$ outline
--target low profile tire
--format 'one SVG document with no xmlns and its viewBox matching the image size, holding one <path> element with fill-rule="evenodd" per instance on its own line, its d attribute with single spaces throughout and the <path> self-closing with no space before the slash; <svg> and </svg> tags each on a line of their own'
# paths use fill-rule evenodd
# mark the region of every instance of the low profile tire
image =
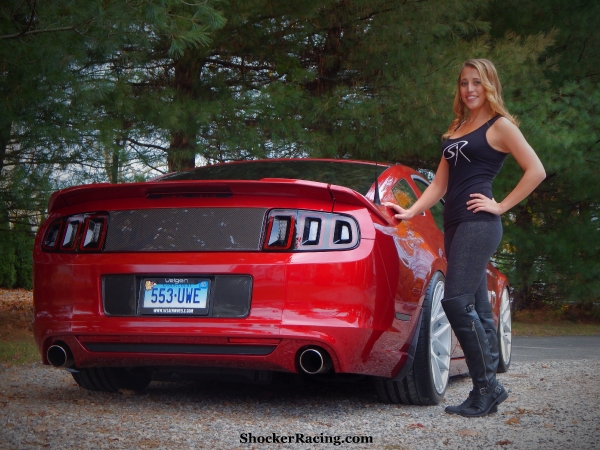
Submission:
<svg viewBox="0 0 600 450">
<path fill-rule="evenodd" d="M 497 373 L 503 373 L 507 372 L 511 364 L 512 346 L 512 326 L 510 300 L 508 290 L 505 288 L 502 295 L 499 314 L 498 327 L 499 359 Z"/>
<path fill-rule="evenodd" d="M 444 294 L 444 275 L 438 271 L 430 281 L 422 307 L 422 316 L 417 347 L 412 367 L 404 379 L 398 381 L 382 378 L 375 378 L 375 386 L 379 400 L 385 403 L 421 405 L 436 405 L 441 401 L 445 393 L 448 382 L 450 364 L 451 338 L 452 334 L 450 325 L 441 304 Z"/>
<path fill-rule="evenodd" d="M 138 391 L 143 391 L 151 381 L 151 377 L 147 371 L 134 369 L 130 371 L 124 368 L 107 368 L 100 367 L 96 368 L 89 368 L 72 371 L 71 374 L 77 384 L 81 387 L 87 390 L 101 392 L 117 392 L 121 389 L 128 389 Z"/>
</svg>

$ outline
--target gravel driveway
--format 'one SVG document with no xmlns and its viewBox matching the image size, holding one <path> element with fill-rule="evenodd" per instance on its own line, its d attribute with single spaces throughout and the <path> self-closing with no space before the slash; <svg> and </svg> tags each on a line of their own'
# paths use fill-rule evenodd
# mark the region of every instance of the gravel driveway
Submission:
<svg viewBox="0 0 600 450">
<path fill-rule="evenodd" d="M 452 378 L 443 404 L 431 407 L 393 406 L 378 403 L 367 381 L 341 380 L 334 382 L 308 383 L 297 377 L 283 375 L 267 386 L 209 383 L 152 383 L 146 393 L 140 395 L 125 391 L 115 394 L 91 393 L 77 387 L 67 372 L 38 365 L 6 367 L 0 366 L 0 448 L 21 449 L 58 448 L 285 448 L 456 449 L 460 448 L 587 449 L 600 447 L 600 361 L 580 360 L 555 362 L 514 363 L 509 373 L 498 376 L 511 394 L 498 413 L 482 418 L 470 419 L 444 414 L 443 405 L 461 402 L 471 387 L 467 377 Z M 372 444 L 335 444 L 305 442 L 316 436 L 319 440 L 332 436 L 371 436 Z M 281 436 L 304 434 L 305 443 L 261 444 L 259 440 L 274 434 Z M 240 443 L 243 432 L 248 443 Z"/>
</svg>

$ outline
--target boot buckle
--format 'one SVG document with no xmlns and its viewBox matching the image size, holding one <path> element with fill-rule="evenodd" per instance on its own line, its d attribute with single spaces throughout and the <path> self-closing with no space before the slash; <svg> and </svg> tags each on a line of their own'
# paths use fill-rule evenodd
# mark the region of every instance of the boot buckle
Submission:
<svg viewBox="0 0 600 450">
<path fill-rule="evenodd" d="M 485 386 L 480 388 L 479 389 L 480 395 L 487 395 L 491 393 L 493 397 L 493 398 L 497 398 L 501 393 L 502 389 L 498 384 L 493 390 L 489 384 Z"/>
<path fill-rule="evenodd" d="M 494 398 L 496 398 L 501 394 L 502 390 L 500 386 L 498 385 L 497 385 L 494 390 L 493 393 Z"/>
<path fill-rule="evenodd" d="M 484 386 L 480 388 L 479 389 L 480 395 L 486 395 L 492 392 L 494 392 L 489 385 Z"/>
</svg>

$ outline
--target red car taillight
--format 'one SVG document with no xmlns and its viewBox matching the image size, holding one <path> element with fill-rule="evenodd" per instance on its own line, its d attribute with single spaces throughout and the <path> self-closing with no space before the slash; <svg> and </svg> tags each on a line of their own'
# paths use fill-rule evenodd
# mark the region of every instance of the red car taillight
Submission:
<svg viewBox="0 0 600 450">
<path fill-rule="evenodd" d="M 80 214 L 55 220 L 46 230 L 42 243 L 42 249 L 48 251 L 63 251 L 67 252 L 78 251 L 96 251 L 101 250 L 105 239 L 108 214 Z"/>
<path fill-rule="evenodd" d="M 349 216 L 338 214 L 299 210 L 273 210 L 269 213 L 263 247 L 264 250 L 279 251 L 318 251 L 347 250 L 357 247 L 360 241 L 359 227 L 355 219 Z"/>
<path fill-rule="evenodd" d="M 83 217 L 81 216 L 74 216 L 76 217 L 71 217 L 66 220 L 65 230 L 60 245 L 60 250 L 71 250 L 75 249 L 78 236 L 82 225 Z"/>
<path fill-rule="evenodd" d="M 288 211 L 281 210 L 271 212 L 267 224 L 267 231 L 263 249 L 279 250 L 288 250 L 292 247 L 294 234 L 295 222 L 295 216 L 294 211 Z"/>
<path fill-rule="evenodd" d="M 63 224 L 63 220 L 56 220 L 47 229 L 42 243 L 42 247 L 46 250 L 52 250 L 56 249 L 59 243 Z"/>
<path fill-rule="evenodd" d="M 106 216 L 102 215 L 87 216 L 84 224 L 82 237 L 80 245 L 80 249 L 85 251 L 94 250 L 101 250 L 106 232 Z"/>
</svg>

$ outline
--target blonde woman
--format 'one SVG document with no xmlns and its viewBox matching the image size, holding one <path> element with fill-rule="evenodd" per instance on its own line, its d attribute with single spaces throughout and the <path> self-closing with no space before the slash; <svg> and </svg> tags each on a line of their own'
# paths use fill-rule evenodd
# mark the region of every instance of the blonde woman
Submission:
<svg viewBox="0 0 600 450">
<path fill-rule="evenodd" d="M 445 247 L 448 264 L 446 276 L 445 297 L 441 304 L 462 347 L 473 383 L 473 390 L 461 405 L 446 407 L 446 412 L 469 417 L 481 416 L 497 411 L 497 406 L 509 396 L 496 378 L 499 356 L 498 341 L 487 290 L 486 265 L 501 241 L 502 227 L 500 216 L 529 195 L 545 177 L 543 165 L 518 128 L 518 122 L 506 111 L 501 94 L 501 86 L 496 69 L 490 60 L 473 58 L 464 63 L 459 76 L 454 105 L 455 117 L 443 137 L 442 157 L 433 181 L 417 202 L 407 210 L 391 203 L 384 204 L 394 210 L 396 219 L 409 220 L 432 206 L 445 195 L 444 226 Z M 506 157 L 510 153 L 524 171 L 522 178 L 512 191 L 499 203 L 492 198 L 492 181 L 500 170 Z"/>
</svg>

